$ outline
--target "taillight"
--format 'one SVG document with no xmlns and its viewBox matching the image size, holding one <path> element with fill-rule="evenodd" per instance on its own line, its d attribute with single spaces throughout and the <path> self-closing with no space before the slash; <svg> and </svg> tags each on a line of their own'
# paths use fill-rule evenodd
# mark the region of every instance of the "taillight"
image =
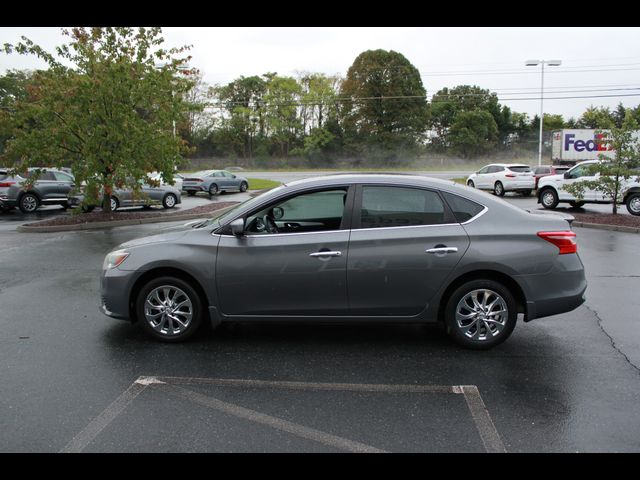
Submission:
<svg viewBox="0 0 640 480">
<path fill-rule="evenodd" d="M 572 231 L 552 231 L 550 232 L 538 232 L 537 235 L 541 238 L 553 244 L 559 248 L 559 254 L 566 254 L 577 253 L 577 244 L 575 240 L 576 234 Z"/>
<path fill-rule="evenodd" d="M 0 182 L 0 187 L 9 187 L 15 184 L 17 182 Z"/>
<path fill-rule="evenodd" d="M 505 175 L 506 177 L 511 178 L 515 178 L 516 176 L 515 174 L 511 174 L 509 173 Z"/>
</svg>

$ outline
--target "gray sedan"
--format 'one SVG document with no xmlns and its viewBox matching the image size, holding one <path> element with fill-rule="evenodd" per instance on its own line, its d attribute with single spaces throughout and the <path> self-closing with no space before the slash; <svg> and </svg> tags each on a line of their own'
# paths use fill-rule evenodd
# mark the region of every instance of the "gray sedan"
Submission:
<svg viewBox="0 0 640 480">
<path fill-rule="evenodd" d="M 450 182 L 409 175 L 334 175 L 292 182 L 244 202 L 217 219 L 206 220 L 177 230 L 124 243 L 106 256 L 101 278 L 102 310 L 107 315 L 137 322 L 155 339 L 172 342 L 187 339 L 206 321 L 215 327 L 222 322 L 265 321 L 429 323 L 441 322 L 454 340 L 465 347 L 483 349 L 494 347 L 509 337 L 520 313 L 525 322 L 570 311 L 582 304 L 587 284 L 571 225 L 560 216 L 528 213 L 488 194 Z"/>
<path fill-rule="evenodd" d="M 228 192 L 232 191 L 245 192 L 249 186 L 248 180 L 244 177 L 233 174 L 225 170 L 208 170 L 185 175 L 182 185 L 182 189 L 187 192 L 188 195 L 192 196 L 199 192 L 203 192 L 212 196 L 222 192 Z"/>
<path fill-rule="evenodd" d="M 138 206 L 149 207 L 153 205 L 160 205 L 166 209 L 170 209 L 181 203 L 181 192 L 176 187 L 169 185 L 154 186 L 144 183 L 139 193 L 135 194 L 132 189 L 115 189 L 111 197 L 111 210 L 114 211 L 122 207 L 131 207 Z M 69 198 L 69 202 L 70 206 L 79 206 L 84 200 L 84 195 L 76 195 Z M 82 208 L 86 211 L 90 211 L 94 209 L 96 205 L 87 205 Z"/>
</svg>

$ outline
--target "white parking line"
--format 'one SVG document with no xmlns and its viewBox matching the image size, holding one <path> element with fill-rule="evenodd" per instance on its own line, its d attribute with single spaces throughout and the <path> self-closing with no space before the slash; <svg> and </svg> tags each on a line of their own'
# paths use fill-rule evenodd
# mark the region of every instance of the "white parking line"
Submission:
<svg viewBox="0 0 640 480">
<path fill-rule="evenodd" d="M 107 426 L 149 385 L 149 384 L 136 381 L 122 394 L 113 402 L 97 417 L 93 420 L 64 447 L 59 453 L 78 453 L 85 449 L 98 435 Z"/>
<path fill-rule="evenodd" d="M 165 391 L 170 394 L 187 399 L 195 403 L 247 420 L 261 424 L 310 440 L 332 447 L 354 453 L 388 453 L 383 450 L 307 427 L 285 420 L 229 403 L 176 386 L 163 383 L 154 385 L 154 389 Z"/>
<path fill-rule="evenodd" d="M 200 384 L 231 387 L 288 389 L 292 390 L 391 393 L 439 393 L 462 394 L 466 402 L 485 449 L 488 453 L 505 453 L 506 449 L 494 425 L 476 386 L 472 385 L 453 386 L 439 385 L 323 383 L 255 380 L 198 378 L 185 377 L 145 376 L 139 378 L 121 395 L 66 445 L 60 452 L 81 452 L 146 388 L 150 386 L 157 390 L 182 397 L 204 406 L 218 410 L 231 415 L 258 423 L 336 448 L 352 452 L 385 453 L 383 450 L 252 410 L 183 388 L 177 385 L 196 385 Z"/>
</svg>

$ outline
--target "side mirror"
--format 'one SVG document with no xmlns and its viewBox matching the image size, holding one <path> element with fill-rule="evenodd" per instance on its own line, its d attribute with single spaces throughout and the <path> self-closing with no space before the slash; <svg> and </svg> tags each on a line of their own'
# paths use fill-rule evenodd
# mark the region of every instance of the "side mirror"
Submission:
<svg viewBox="0 0 640 480">
<path fill-rule="evenodd" d="M 566 179 L 570 179 L 571 177 L 570 173 L 568 172 L 569 171 L 565 172 L 563 176 L 565 180 Z"/>
<path fill-rule="evenodd" d="M 244 233 L 244 220 L 243 218 L 239 218 L 230 223 L 232 234 L 235 236 L 242 236 Z"/>
</svg>

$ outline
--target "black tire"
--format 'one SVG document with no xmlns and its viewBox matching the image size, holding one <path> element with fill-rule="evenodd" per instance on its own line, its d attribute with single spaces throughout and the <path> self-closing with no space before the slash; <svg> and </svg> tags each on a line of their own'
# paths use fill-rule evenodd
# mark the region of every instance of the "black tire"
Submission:
<svg viewBox="0 0 640 480">
<path fill-rule="evenodd" d="M 112 212 L 116 211 L 119 207 L 119 203 L 118 199 L 114 196 L 112 196 L 111 199 L 111 210 Z"/>
<path fill-rule="evenodd" d="M 629 213 L 635 216 L 640 216 L 640 193 L 636 192 L 629 195 L 626 200 L 626 207 Z"/>
<path fill-rule="evenodd" d="M 65 202 L 61 204 L 61 207 L 65 210 L 66 210 L 70 208 L 70 206 L 68 202 Z"/>
<path fill-rule="evenodd" d="M 505 341 L 512 333 L 517 320 L 517 304 L 513 295 L 504 285 L 495 281 L 486 279 L 479 279 L 465 283 L 452 292 L 445 306 L 445 324 L 447 332 L 455 342 L 466 348 L 478 350 L 484 350 L 489 349 Z M 486 296 L 485 303 L 489 304 L 500 297 L 507 311 L 501 316 L 492 318 L 498 318 L 501 325 L 491 322 L 481 322 L 481 318 L 456 321 L 456 311 L 471 312 L 465 299 L 475 291 L 492 292 Z M 491 311 L 497 311 L 494 306 Z M 502 308 L 498 302 L 498 309 Z"/>
<path fill-rule="evenodd" d="M 162 201 L 162 205 L 164 209 L 169 209 L 174 208 L 177 203 L 177 196 L 171 193 L 169 193 L 164 196 Z"/>
<path fill-rule="evenodd" d="M 195 196 L 196 194 L 196 192 L 191 190 L 188 190 L 186 191 L 188 196 Z"/>
<path fill-rule="evenodd" d="M 81 211 L 84 213 L 90 213 L 94 210 L 95 206 L 91 205 L 83 205 L 85 206 L 81 206 Z"/>
<path fill-rule="evenodd" d="M 475 185 L 473 181 L 469 180 L 467 183 L 467 187 L 468 186 L 472 188 L 475 188 Z"/>
<path fill-rule="evenodd" d="M 505 194 L 505 192 L 503 184 L 499 181 L 495 183 L 494 188 L 494 192 L 496 196 L 503 197 Z"/>
<path fill-rule="evenodd" d="M 586 202 L 580 201 L 571 201 L 569 203 L 572 208 L 581 208 L 585 203 Z"/>
<path fill-rule="evenodd" d="M 246 182 L 242 182 L 240 185 L 240 192 L 246 192 L 248 188 L 248 183 Z"/>
<path fill-rule="evenodd" d="M 532 190 L 524 190 L 520 192 L 523 197 L 529 197 L 531 194 Z"/>
<path fill-rule="evenodd" d="M 555 209 L 559 202 L 558 196 L 556 192 L 551 188 L 547 188 L 540 191 L 539 198 L 540 202 L 545 209 Z"/>
<path fill-rule="evenodd" d="M 29 214 L 33 213 L 37 210 L 40 205 L 40 201 L 37 195 L 31 192 L 27 192 L 20 197 L 19 204 L 19 208 L 22 213 Z"/>
<path fill-rule="evenodd" d="M 148 282 L 140 291 L 136 300 L 136 313 L 138 322 L 146 333 L 157 340 L 169 343 L 174 343 L 186 340 L 196 333 L 202 324 L 203 314 L 202 302 L 197 292 L 190 284 L 179 278 L 168 276 L 155 278 Z M 159 325 L 155 328 L 147 318 L 145 314 L 145 306 L 148 296 L 157 288 L 166 286 L 175 289 L 181 290 L 191 303 L 191 318 L 184 329 L 178 333 L 162 333 L 162 329 Z M 182 295 L 178 294 L 178 301 L 182 301 Z M 150 308 L 149 313 L 155 312 L 157 309 Z"/>
<path fill-rule="evenodd" d="M 214 196 L 219 193 L 219 189 L 217 185 L 218 184 L 212 183 L 210 186 L 208 191 L 210 196 Z"/>
</svg>

